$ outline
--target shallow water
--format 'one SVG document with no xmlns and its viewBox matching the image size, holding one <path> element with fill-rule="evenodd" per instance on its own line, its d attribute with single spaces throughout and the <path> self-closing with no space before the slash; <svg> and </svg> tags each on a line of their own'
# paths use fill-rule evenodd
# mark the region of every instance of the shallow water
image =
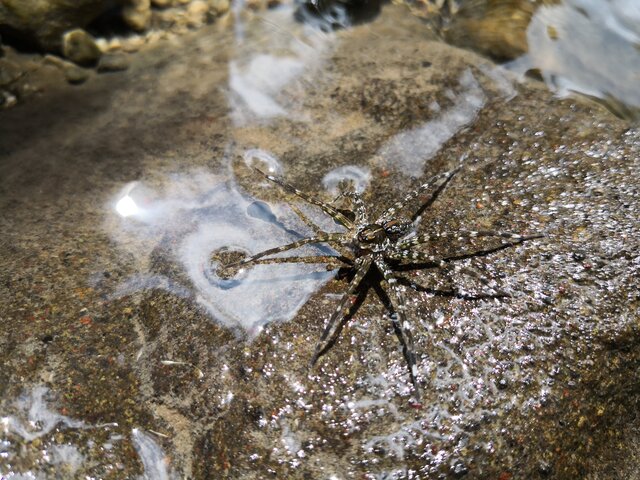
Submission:
<svg viewBox="0 0 640 480">
<path fill-rule="evenodd" d="M 446 45 L 401 7 L 387 6 L 374 22 L 330 33 L 295 22 L 289 6 L 257 14 L 239 12 L 233 29 L 214 27 L 142 52 L 130 71 L 50 95 L 0 116 L 2 229 L 0 371 L 0 473 L 10 478 L 352 478 L 536 478 L 633 478 L 637 462 L 620 463 L 620 450 L 630 456 L 638 449 L 632 421 L 638 394 L 636 386 L 639 255 L 639 132 L 595 104 L 578 99 L 561 101 L 536 82 L 524 80 L 470 52 Z M 416 409 L 407 369 L 386 308 L 372 287 L 334 345 L 311 371 L 307 366 L 324 325 L 349 282 L 324 264 L 261 264 L 232 276 L 219 265 L 231 255 L 253 253 L 312 234 L 304 216 L 327 232 L 341 228 L 318 209 L 284 193 L 248 167 L 276 173 L 300 189 L 330 203 L 339 193 L 341 180 L 350 180 L 376 215 L 431 176 L 459 165 L 463 167 L 416 224 L 419 231 L 438 232 L 476 228 L 546 233 L 544 238 L 458 263 L 497 281 L 510 298 L 472 300 L 487 288 L 462 268 L 419 270 L 405 276 L 427 288 L 405 288 L 406 308 L 414 336 L 424 400 Z M 490 247 L 491 243 L 453 241 L 433 246 L 434 255 Z M 325 245 L 286 252 L 282 255 L 334 253 Z M 455 286 L 457 296 L 438 295 Z"/>
<path fill-rule="evenodd" d="M 568 0 L 548 2 L 522 2 L 517 0 L 505 2 L 487 2 L 483 0 L 475 0 L 463 4 L 459 11 L 446 19 L 444 28 L 447 40 L 508 61 L 505 67 L 519 74 L 533 73 L 541 78 L 552 91 L 562 97 L 578 93 L 597 99 L 619 116 L 637 120 L 640 98 L 635 85 L 638 81 L 637 73 L 640 69 L 640 4 L 634 0 L 619 0 L 608 2 L 585 0 Z"/>
</svg>

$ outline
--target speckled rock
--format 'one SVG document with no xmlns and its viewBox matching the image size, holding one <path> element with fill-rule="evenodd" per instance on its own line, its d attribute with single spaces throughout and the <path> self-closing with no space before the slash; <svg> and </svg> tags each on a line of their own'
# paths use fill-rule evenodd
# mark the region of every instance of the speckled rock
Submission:
<svg viewBox="0 0 640 480">
<path fill-rule="evenodd" d="M 65 33 L 63 37 L 62 51 L 64 56 L 71 61 L 79 65 L 83 65 L 88 66 L 96 64 L 102 53 L 95 40 L 89 33 L 81 29 L 76 29 Z"/>
</svg>

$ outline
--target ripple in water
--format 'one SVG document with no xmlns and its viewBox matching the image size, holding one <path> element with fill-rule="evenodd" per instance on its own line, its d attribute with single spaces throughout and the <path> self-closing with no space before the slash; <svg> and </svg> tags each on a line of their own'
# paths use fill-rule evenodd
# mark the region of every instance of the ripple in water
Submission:
<svg viewBox="0 0 640 480">
<path fill-rule="evenodd" d="M 175 246 L 163 254 L 167 262 L 175 262 L 183 268 L 191 284 L 186 285 L 178 279 L 165 277 L 149 271 L 132 276 L 117 290 L 116 297 L 147 289 L 162 288 L 170 291 L 181 297 L 190 297 L 205 306 L 215 319 L 230 327 L 240 327 L 252 335 L 258 333 L 261 326 L 269 322 L 290 320 L 313 293 L 333 276 L 322 264 L 271 264 L 246 267 L 236 273 L 223 268 L 222 262 L 232 262 L 244 256 L 277 246 L 286 244 L 309 234 L 309 229 L 286 204 L 268 204 L 241 194 L 233 181 L 225 182 L 218 176 L 203 172 L 195 172 L 190 175 L 171 176 L 164 179 L 163 194 L 140 183 L 122 190 L 119 199 L 112 206 L 118 216 L 111 219 L 119 222 L 117 226 L 109 225 L 117 242 L 125 249 L 134 250 L 136 258 L 148 258 L 161 243 Z M 252 166 L 256 158 L 262 163 L 255 166 L 277 172 L 282 171 L 279 162 L 267 152 L 250 149 L 243 158 Z M 309 247 L 284 253 L 279 256 L 309 254 L 319 249 L 326 254 L 333 252 L 326 247 Z M 143 207 L 136 199 L 136 190 L 145 190 L 147 202 Z"/>
</svg>

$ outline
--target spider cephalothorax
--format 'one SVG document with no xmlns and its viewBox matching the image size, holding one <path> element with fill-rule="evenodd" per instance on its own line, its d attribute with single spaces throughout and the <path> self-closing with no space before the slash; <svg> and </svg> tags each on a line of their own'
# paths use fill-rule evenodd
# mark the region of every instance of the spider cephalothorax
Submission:
<svg viewBox="0 0 640 480">
<path fill-rule="evenodd" d="M 382 252 L 388 248 L 391 241 L 388 234 L 383 225 L 373 224 L 367 224 L 357 232 L 355 246 L 361 253 L 368 252 Z"/>
<path fill-rule="evenodd" d="M 417 290 L 430 291 L 400 275 L 402 269 L 418 263 L 418 268 L 445 268 L 454 261 L 487 254 L 488 250 L 466 251 L 454 255 L 436 256 L 420 248 L 438 240 L 490 237 L 501 239 L 500 245 L 490 251 L 502 249 L 543 235 L 536 234 L 527 236 L 508 232 L 462 230 L 429 234 L 418 234 L 414 232 L 414 224 L 426 206 L 430 205 L 458 171 L 460 167 L 433 177 L 386 210 L 373 221 L 369 221 L 369 213 L 359 194 L 353 191 L 344 195 L 351 199 L 352 211 L 341 210 L 309 196 L 282 180 L 257 170 L 263 176 L 283 189 L 320 208 L 337 223 L 345 228 L 345 232 L 331 233 L 323 231 L 312 222 L 297 208 L 292 206 L 301 219 L 315 232 L 314 236 L 300 239 L 285 245 L 263 251 L 229 266 L 238 266 L 262 263 L 323 263 L 351 268 L 353 276 L 336 309 L 329 319 L 309 364 L 314 365 L 318 359 L 337 338 L 343 321 L 349 316 L 353 305 L 352 296 L 360 286 L 364 278 L 378 278 L 388 297 L 393 325 L 402 345 L 416 399 L 420 401 L 420 387 L 417 379 L 418 373 L 410 323 L 406 320 L 404 287 L 408 285 Z M 338 255 L 323 255 L 276 257 L 269 256 L 308 245 L 325 243 L 338 250 Z M 460 271 L 473 277 L 495 293 L 494 297 L 505 296 L 494 281 L 467 267 L 461 267 Z M 397 217 L 398 212 L 402 211 L 411 202 L 429 192 L 426 199 L 410 217 Z M 462 295 L 452 292 L 456 297 Z"/>
</svg>

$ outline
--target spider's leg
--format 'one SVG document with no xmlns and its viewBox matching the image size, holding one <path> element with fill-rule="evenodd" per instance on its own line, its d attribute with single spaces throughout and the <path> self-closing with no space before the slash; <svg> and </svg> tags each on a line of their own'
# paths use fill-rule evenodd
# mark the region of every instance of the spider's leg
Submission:
<svg viewBox="0 0 640 480">
<path fill-rule="evenodd" d="M 264 264 L 287 263 L 300 263 L 319 264 L 324 263 L 330 265 L 335 265 L 337 269 L 346 265 L 353 266 L 353 260 L 347 257 L 341 255 L 339 256 L 321 255 L 323 256 L 296 256 L 286 257 L 264 258 L 257 259 L 251 262 L 253 264 Z"/>
<path fill-rule="evenodd" d="M 288 204 L 289 206 L 308 227 L 312 229 L 315 235 L 318 236 L 326 235 L 328 233 L 324 231 L 317 225 L 297 206 L 293 204 Z M 350 265 L 353 265 L 353 261 L 347 257 L 343 255 L 337 245 L 333 245 L 333 248 L 338 250 L 341 254 L 339 256 L 341 260 Z M 319 249 L 325 251 L 324 247 Z"/>
<path fill-rule="evenodd" d="M 307 202 L 320 208 L 337 222 L 347 228 L 353 228 L 353 222 L 340 212 L 331 206 L 304 193 L 293 186 L 274 176 L 267 174 L 256 168 L 254 169 L 268 180 L 276 184 L 284 190 L 301 198 Z"/>
<path fill-rule="evenodd" d="M 403 346 L 403 353 L 409 369 L 410 377 L 414 390 L 417 402 L 421 402 L 421 390 L 417 380 L 417 376 L 418 372 L 417 368 L 415 351 L 411 332 L 411 328 L 406 318 L 404 293 L 398 286 L 398 282 L 389 266 L 381 259 L 376 259 L 375 264 L 382 274 L 385 282 L 388 286 L 392 297 L 391 302 L 396 314 L 392 318 L 394 326 Z"/>
<path fill-rule="evenodd" d="M 503 242 L 499 245 L 483 249 L 473 250 L 466 250 L 458 253 L 441 256 L 434 256 L 424 252 L 411 250 L 407 248 L 400 249 L 399 245 L 405 245 L 405 243 L 399 244 L 392 250 L 385 252 L 385 258 L 398 261 L 420 262 L 420 265 L 399 265 L 397 268 L 401 270 L 406 270 L 418 268 L 439 267 L 443 267 L 450 262 L 471 258 L 485 256 L 519 244 L 532 239 L 544 237 L 538 234 L 537 235 L 523 236 L 516 240 Z"/>
<path fill-rule="evenodd" d="M 288 203 L 289 208 L 301 219 L 303 223 L 313 231 L 316 236 L 320 236 L 326 233 L 317 225 L 305 214 L 302 211 L 299 207 L 292 203 Z"/>
<path fill-rule="evenodd" d="M 340 327 L 342 321 L 349 312 L 351 308 L 351 297 L 353 293 L 357 288 L 371 267 L 372 260 L 372 256 L 359 257 L 363 260 L 356 263 L 357 270 L 346 291 L 341 298 L 337 308 L 330 318 L 316 346 L 314 353 L 310 362 L 310 367 L 314 366 L 318 359 L 325 351 L 330 344 L 334 341 L 336 336 L 339 331 Z"/>
<path fill-rule="evenodd" d="M 490 299 L 503 298 L 509 294 L 491 294 L 487 293 L 471 294 L 464 293 L 454 288 L 446 290 L 429 287 L 423 285 L 411 279 L 395 275 L 399 283 L 416 291 L 430 294 L 439 297 L 449 297 L 458 298 L 464 300 L 473 300 Z"/>
<path fill-rule="evenodd" d="M 410 202 L 422 194 L 427 190 L 437 184 L 437 187 L 429 198 L 418 211 L 412 217 L 412 221 L 414 221 L 420 212 L 435 200 L 438 195 L 455 174 L 459 171 L 461 167 L 456 168 L 456 169 L 442 173 L 431 178 L 428 181 L 409 193 L 401 200 L 397 202 L 384 212 L 382 214 L 375 223 L 381 224 L 388 221 L 395 217 L 396 213 L 403 208 Z"/>
<path fill-rule="evenodd" d="M 356 225 L 365 225 L 369 223 L 367 210 L 365 205 L 360 194 L 355 191 L 353 191 L 346 194 L 351 198 L 353 203 L 355 207 L 355 221 Z"/>
<path fill-rule="evenodd" d="M 333 234 L 328 234 L 321 236 L 304 238 L 291 243 L 265 250 L 259 253 L 226 266 L 231 267 L 249 264 L 260 258 L 270 255 L 279 253 L 300 247 L 308 244 L 319 243 L 344 243 L 348 241 L 344 234 L 337 233 Z"/>
<path fill-rule="evenodd" d="M 406 249 L 402 250 L 394 250 L 396 249 L 385 252 L 384 257 L 387 259 L 399 261 L 421 262 L 433 267 L 445 267 L 447 258 L 443 257 L 431 255 L 425 252 L 419 251 L 414 251 Z"/>
<path fill-rule="evenodd" d="M 444 239 L 460 239 L 484 237 L 497 237 L 509 240 L 502 243 L 511 245 L 538 238 L 545 237 L 541 234 L 523 235 L 511 232 L 495 231 L 485 231 L 461 230 L 459 231 L 445 232 L 429 234 L 421 234 L 396 244 L 395 250 L 404 250 L 409 248 L 427 243 Z"/>
</svg>

